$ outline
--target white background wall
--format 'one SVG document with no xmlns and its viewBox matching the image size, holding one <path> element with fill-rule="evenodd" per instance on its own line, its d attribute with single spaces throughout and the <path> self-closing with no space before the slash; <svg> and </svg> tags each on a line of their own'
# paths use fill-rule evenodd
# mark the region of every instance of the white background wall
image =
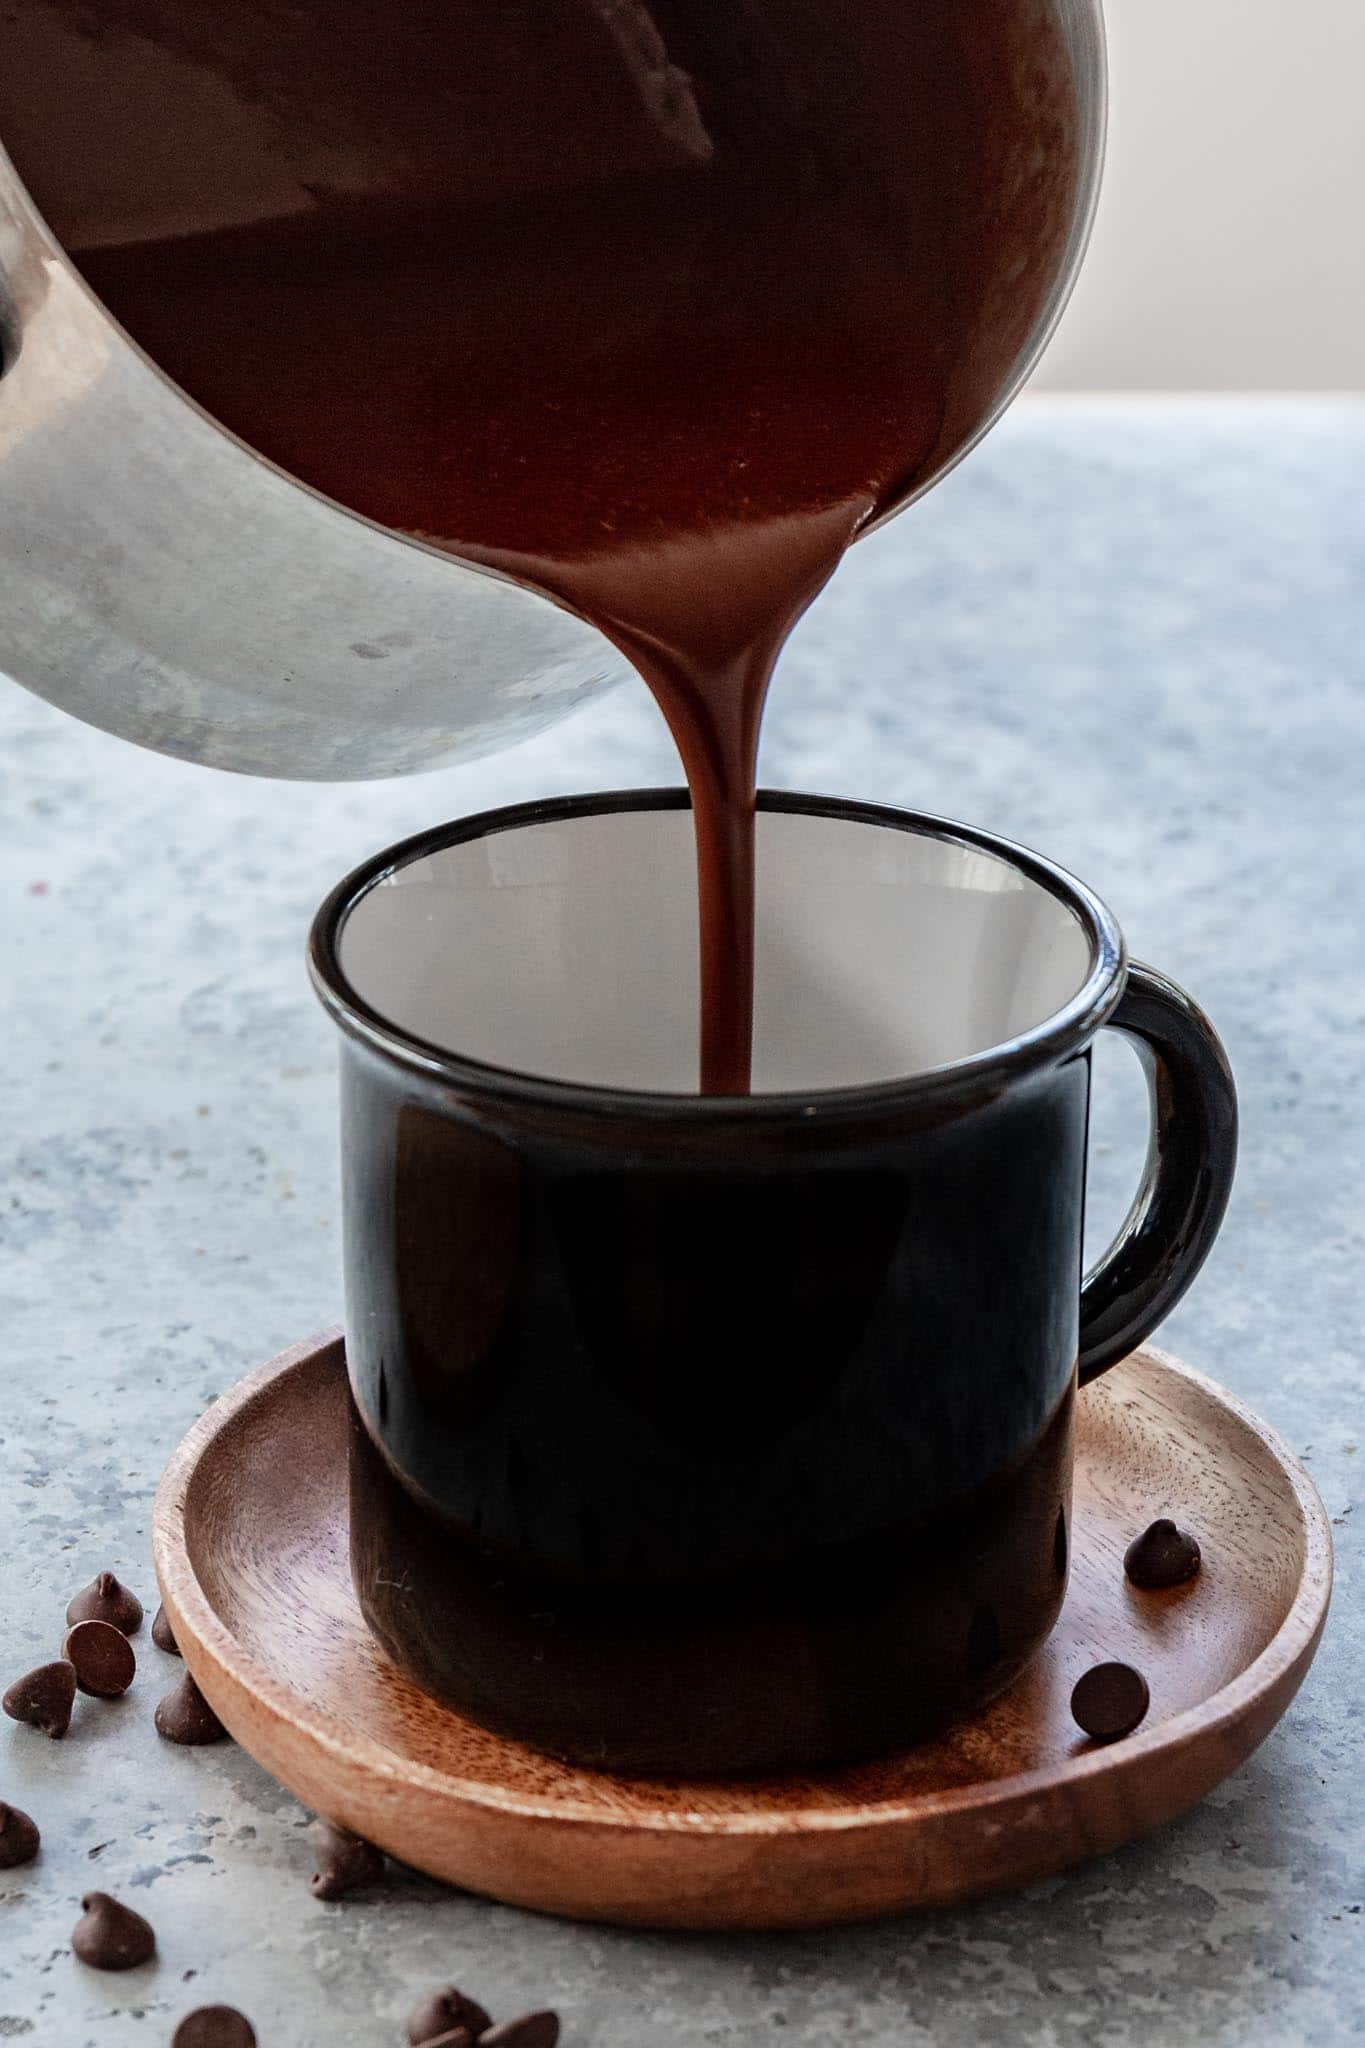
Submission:
<svg viewBox="0 0 1365 2048">
<path fill-rule="evenodd" d="M 1110 45 L 1112 107 L 1108 174 L 1094 244 L 1074 300 L 1036 381 L 1052 388 L 1144 387 L 1357 389 L 1365 386 L 1365 0 L 1106 0 Z"/>
</svg>

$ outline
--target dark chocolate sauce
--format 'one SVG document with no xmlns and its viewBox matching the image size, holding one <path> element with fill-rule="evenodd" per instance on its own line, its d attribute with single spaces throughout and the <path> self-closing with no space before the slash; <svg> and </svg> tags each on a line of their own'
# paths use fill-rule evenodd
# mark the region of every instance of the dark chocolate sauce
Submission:
<svg viewBox="0 0 1365 2048">
<path fill-rule="evenodd" d="M 745 1092 L 751 1055 L 755 749 L 768 679 L 785 636 L 866 521 L 937 471 L 986 416 L 1037 323 L 1071 225 L 1077 168 L 1073 79 L 1049 0 L 502 0 L 5 0 L 0 132 L 58 235 L 131 335 L 212 414 L 285 469 L 364 514 L 530 580 L 597 622 L 648 681 L 678 745 L 696 808 L 702 965 L 701 1087 Z"/>
</svg>

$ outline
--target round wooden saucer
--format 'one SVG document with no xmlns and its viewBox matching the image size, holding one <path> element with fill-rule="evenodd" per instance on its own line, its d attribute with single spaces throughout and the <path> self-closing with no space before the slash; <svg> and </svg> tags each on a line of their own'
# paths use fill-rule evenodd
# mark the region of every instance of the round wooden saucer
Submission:
<svg viewBox="0 0 1365 2048">
<path fill-rule="evenodd" d="M 299 1799 L 427 1873 L 507 1902 L 593 1920 L 684 1928 L 758 1928 L 832 1923 L 955 1901 L 1037 1879 L 1138 1836 L 1189 1809 L 1259 1744 L 1290 1703 L 1318 1645 L 1331 1587 L 1331 1534 L 1311 1480 L 1270 1430 L 1227 1394 L 1160 1351 L 1141 1351 L 1081 1396 L 1071 1584 L 1061 1621 L 1037 1662 L 990 1710 L 934 1742 L 870 1765 L 797 1779 L 735 1783 L 625 1780 L 564 1767 L 453 1716 L 399 1676 L 367 1636 L 347 1576 L 345 1360 L 339 1334 L 328 1331 L 256 1371 L 203 1416 L 171 1460 L 156 1498 L 153 1551 L 166 1610 L 194 1677 L 235 1738 Z M 1070 1687 L 1089 1664 L 1113 1656 L 1136 1664 L 1151 1682 L 1151 1712 L 1135 1735 L 1103 1749 L 1088 1745 L 1069 1718 Z M 1165 1594 L 1138 1593 L 1125 1582 L 1121 1556 L 1132 1535 L 1165 1510 L 1198 1533 L 1206 1563 L 1191 1585 Z"/>
</svg>

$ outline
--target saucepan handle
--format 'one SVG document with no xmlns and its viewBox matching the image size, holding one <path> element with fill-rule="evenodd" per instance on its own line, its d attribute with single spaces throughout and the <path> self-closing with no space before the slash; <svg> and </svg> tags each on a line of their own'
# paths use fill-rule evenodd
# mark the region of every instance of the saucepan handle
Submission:
<svg viewBox="0 0 1365 2048">
<path fill-rule="evenodd" d="M 1152 1113 L 1151 1139 L 1143 1182 L 1129 1215 L 1111 1249 L 1085 1279 L 1081 1299 L 1079 1377 L 1084 1386 L 1129 1353 L 1151 1333 L 1183 1295 L 1206 1258 L 1221 1225 L 1232 1186 L 1237 1152 L 1238 1116 L 1234 1082 L 1223 1047 L 1210 1021 L 1181 987 L 1144 965 L 1130 965 L 1126 991 L 1109 1025 L 1135 1045 L 1148 1076 Z"/>
</svg>

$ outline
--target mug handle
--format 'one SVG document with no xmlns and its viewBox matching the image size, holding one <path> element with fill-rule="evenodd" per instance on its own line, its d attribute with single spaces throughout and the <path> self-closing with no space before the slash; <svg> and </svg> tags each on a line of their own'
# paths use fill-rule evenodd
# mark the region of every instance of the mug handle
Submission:
<svg viewBox="0 0 1365 2048">
<path fill-rule="evenodd" d="M 1202 1266 L 1222 1223 L 1232 1186 L 1237 1153 L 1238 1115 L 1234 1082 L 1222 1044 L 1208 1018 L 1178 985 L 1143 964 L 1131 963 L 1125 992 L 1108 1024 L 1135 1045 L 1147 1074 L 1152 1110 L 1151 1138 L 1143 1183 L 1116 1241 L 1083 1282 L 1080 1315 L 1079 1384 L 1088 1384 L 1140 1345 L 1178 1302 Z"/>
</svg>

